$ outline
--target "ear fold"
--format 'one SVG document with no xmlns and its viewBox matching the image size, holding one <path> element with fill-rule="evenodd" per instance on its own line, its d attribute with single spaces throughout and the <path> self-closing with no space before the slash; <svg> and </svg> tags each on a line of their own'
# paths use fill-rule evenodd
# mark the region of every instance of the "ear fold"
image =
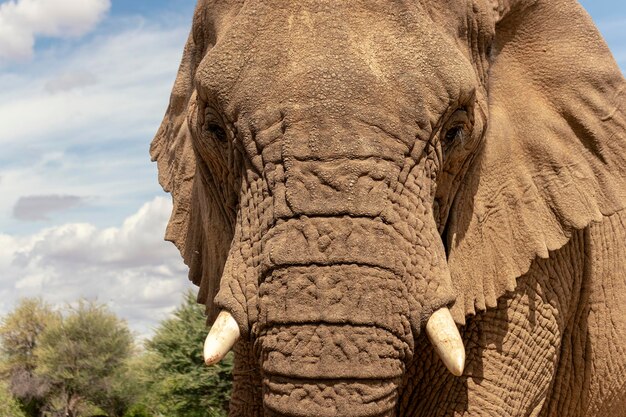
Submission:
<svg viewBox="0 0 626 417">
<path fill-rule="evenodd" d="M 605 43 L 580 5 L 574 0 L 512 0 L 502 2 L 499 8 L 502 15 L 497 26 L 488 90 L 489 100 L 489 126 L 484 143 L 457 196 L 449 218 L 449 264 L 457 292 L 453 313 L 457 323 L 464 323 L 466 315 L 497 305 L 497 299 L 516 287 L 516 279 L 526 273 L 535 257 L 548 258 L 549 252 L 563 247 L 574 231 L 626 207 L 626 84 Z"/>
<path fill-rule="evenodd" d="M 213 300 L 219 288 L 219 283 L 232 235 L 230 224 L 226 221 L 210 191 L 216 185 L 211 183 L 212 178 L 200 174 L 189 128 L 188 120 L 196 101 L 194 92 L 193 79 L 198 62 L 204 54 L 203 47 L 190 35 L 184 51 L 182 62 L 172 92 L 169 105 L 162 123 L 151 145 L 150 152 L 152 160 L 158 162 L 159 181 L 164 190 L 172 194 L 173 202 L 173 210 L 166 232 L 165 239 L 175 244 L 189 268 L 189 279 L 199 287 L 198 302 L 206 305 L 209 320 L 213 321 L 217 314 L 213 305 Z M 203 15 L 197 12 L 196 18 Z"/>
</svg>

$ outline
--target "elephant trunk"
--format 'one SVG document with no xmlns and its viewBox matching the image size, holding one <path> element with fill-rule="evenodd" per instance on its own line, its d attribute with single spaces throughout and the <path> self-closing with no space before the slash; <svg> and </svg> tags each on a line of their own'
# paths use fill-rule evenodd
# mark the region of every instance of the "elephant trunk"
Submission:
<svg viewBox="0 0 626 417">
<path fill-rule="evenodd" d="M 286 416 L 391 416 L 396 404 L 402 367 L 397 346 L 398 342 L 391 336 L 375 329 L 355 326 L 304 325 L 272 328 L 261 344 L 263 363 L 263 378 L 264 408 L 271 414 Z M 322 355 L 333 354 L 334 364 L 323 364 Z M 290 351 L 299 351 L 296 357 L 290 357 Z M 365 351 L 368 341 L 370 345 Z"/>
<path fill-rule="evenodd" d="M 259 291 L 259 315 L 255 331 L 257 336 L 255 347 L 262 371 L 264 407 L 267 413 L 288 416 L 374 416 L 393 415 L 398 394 L 398 387 L 407 362 L 412 354 L 414 337 L 410 316 L 417 308 L 407 287 L 404 263 L 406 257 L 384 223 L 373 218 L 344 216 L 326 217 L 304 217 L 291 219 L 278 225 L 269 232 L 262 262 L 263 268 Z"/>
<path fill-rule="evenodd" d="M 328 217 L 301 217 L 280 221 L 266 233 L 258 256 L 259 276 L 256 304 L 258 313 L 251 329 L 255 355 L 261 369 L 264 415 L 291 416 L 393 416 L 405 367 L 413 355 L 415 337 L 424 326 L 434 344 L 442 346 L 439 352 L 445 362 L 444 353 L 464 348 L 447 308 L 450 293 L 439 291 L 447 288 L 441 266 L 426 256 L 435 245 L 423 248 L 413 246 L 379 218 L 342 216 Z M 215 323 L 216 332 L 207 339 L 205 358 L 209 364 L 225 352 L 239 335 L 235 321 L 228 313 Z M 463 358 L 459 362 L 453 353 L 448 367 L 455 374 L 461 374 Z"/>
<path fill-rule="evenodd" d="M 399 384 L 413 353 L 415 336 L 420 332 L 426 318 L 434 311 L 448 304 L 452 296 L 445 281 L 449 278 L 443 264 L 434 262 L 431 253 L 437 248 L 436 244 L 416 246 L 388 224 L 376 217 L 343 215 L 325 217 L 317 215 L 296 217 L 280 222 L 267 233 L 260 259 L 261 272 L 258 290 L 258 319 L 253 330 L 255 337 L 255 350 L 262 372 L 264 407 L 269 414 L 297 416 L 378 416 L 393 415 L 396 408 Z"/>
<path fill-rule="evenodd" d="M 405 287 L 393 273 L 371 267 L 352 265 L 289 267 L 273 271 L 261 285 L 259 335 L 255 347 L 259 356 L 263 377 L 264 406 L 268 414 L 291 416 L 392 416 L 398 394 L 398 388 L 405 364 L 412 354 L 413 338 L 407 317 L 408 307 Z"/>
</svg>

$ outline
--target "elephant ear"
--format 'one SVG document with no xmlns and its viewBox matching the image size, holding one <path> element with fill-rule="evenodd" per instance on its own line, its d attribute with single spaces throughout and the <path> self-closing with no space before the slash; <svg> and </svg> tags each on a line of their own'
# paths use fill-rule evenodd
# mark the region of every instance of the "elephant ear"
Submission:
<svg viewBox="0 0 626 417">
<path fill-rule="evenodd" d="M 457 292 L 453 313 L 456 322 L 463 325 L 466 316 L 496 306 L 498 298 L 515 289 L 517 279 L 526 273 L 535 258 L 545 258 L 568 242 L 573 233 L 626 207 L 626 86 L 622 75 L 605 43 L 582 7 L 575 0 L 513 0 L 500 4 L 488 84 L 489 124 L 482 146 L 467 174 L 454 203 L 448 222 L 449 264 Z"/>
<path fill-rule="evenodd" d="M 165 191 L 172 193 L 173 209 L 166 231 L 165 239 L 174 243 L 179 250 L 189 270 L 189 279 L 199 287 L 198 302 L 206 305 L 209 322 L 213 321 L 217 313 L 212 301 L 219 288 L 219 283 L 232 235 L 231 228 L 210 191 L 215 185 L 211 179 L 200 173 L 202 167 L 198 164 L 189 126 L 189 118 L 193 115 L 196 104 L 194 88 L 194 77 L 196 69 L 205 52 L 203 34 L 199 33 L 197 21 L 203 17 L 199 5 L 194 20 L 195 34 L 190 35 L 184 51 L 182 61 L 170 98 L 170 102 L 162 123 L 151 145 L 150 152 L 152 160 L 157 162 L 159 174 L 159 182 Z"/>
</svg>

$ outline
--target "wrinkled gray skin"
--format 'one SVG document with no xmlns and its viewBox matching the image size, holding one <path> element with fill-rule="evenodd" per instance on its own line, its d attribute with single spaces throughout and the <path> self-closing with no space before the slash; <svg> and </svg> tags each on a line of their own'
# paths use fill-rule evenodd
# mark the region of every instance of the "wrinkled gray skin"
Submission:
<svg viewBox="0 0 626 417">
<path fill-rule="evenodd" d="M 583 9 L 573 0 L 408 0 L 404 1 L 258 0 L 200 0 L 167 115 L 150 151 L 159 164 L 161 185 L 173 194 L 175 206 L 166 237 L 179 247 L 210 316 L 227 309 L 238 322 L 243 337 L 237 345 L 231 416 L 626 416 L 626 218 L 622 211 L 626 204 L 626 84 L 607 48 Z M 451 376 L 434 353 L 422 329 L 433 311 L 449 306 L 464 339 L 468 362 L 463 377 Z"/>
</svg>

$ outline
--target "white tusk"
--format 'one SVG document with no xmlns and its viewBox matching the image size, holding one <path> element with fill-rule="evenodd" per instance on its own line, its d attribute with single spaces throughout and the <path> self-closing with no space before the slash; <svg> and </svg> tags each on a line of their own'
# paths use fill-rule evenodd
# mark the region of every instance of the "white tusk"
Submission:
<svg viewBox="0 0 626 417">
<path fill-rule="evenodd" d="M 207 365 L 213 365 L 221 361 L 234 345 L 240 336 L 240 332 L 238 324 L 229 312 L 225 311 L 221 311 L 210 330 L 208 335 L 204 343 L 204 360 Z"/>
<path fill-rule="evenodd" d="M 450 312 L 448 308 L 442 308 L 433 313 L 427 322 L 426 327 L 426 332 L 429 339 L 434 346 L 437 353 L 448 370 L 455 376 L 462 376 L 465 365 L 465 351 L 462 339 Z"/>
</svg>

